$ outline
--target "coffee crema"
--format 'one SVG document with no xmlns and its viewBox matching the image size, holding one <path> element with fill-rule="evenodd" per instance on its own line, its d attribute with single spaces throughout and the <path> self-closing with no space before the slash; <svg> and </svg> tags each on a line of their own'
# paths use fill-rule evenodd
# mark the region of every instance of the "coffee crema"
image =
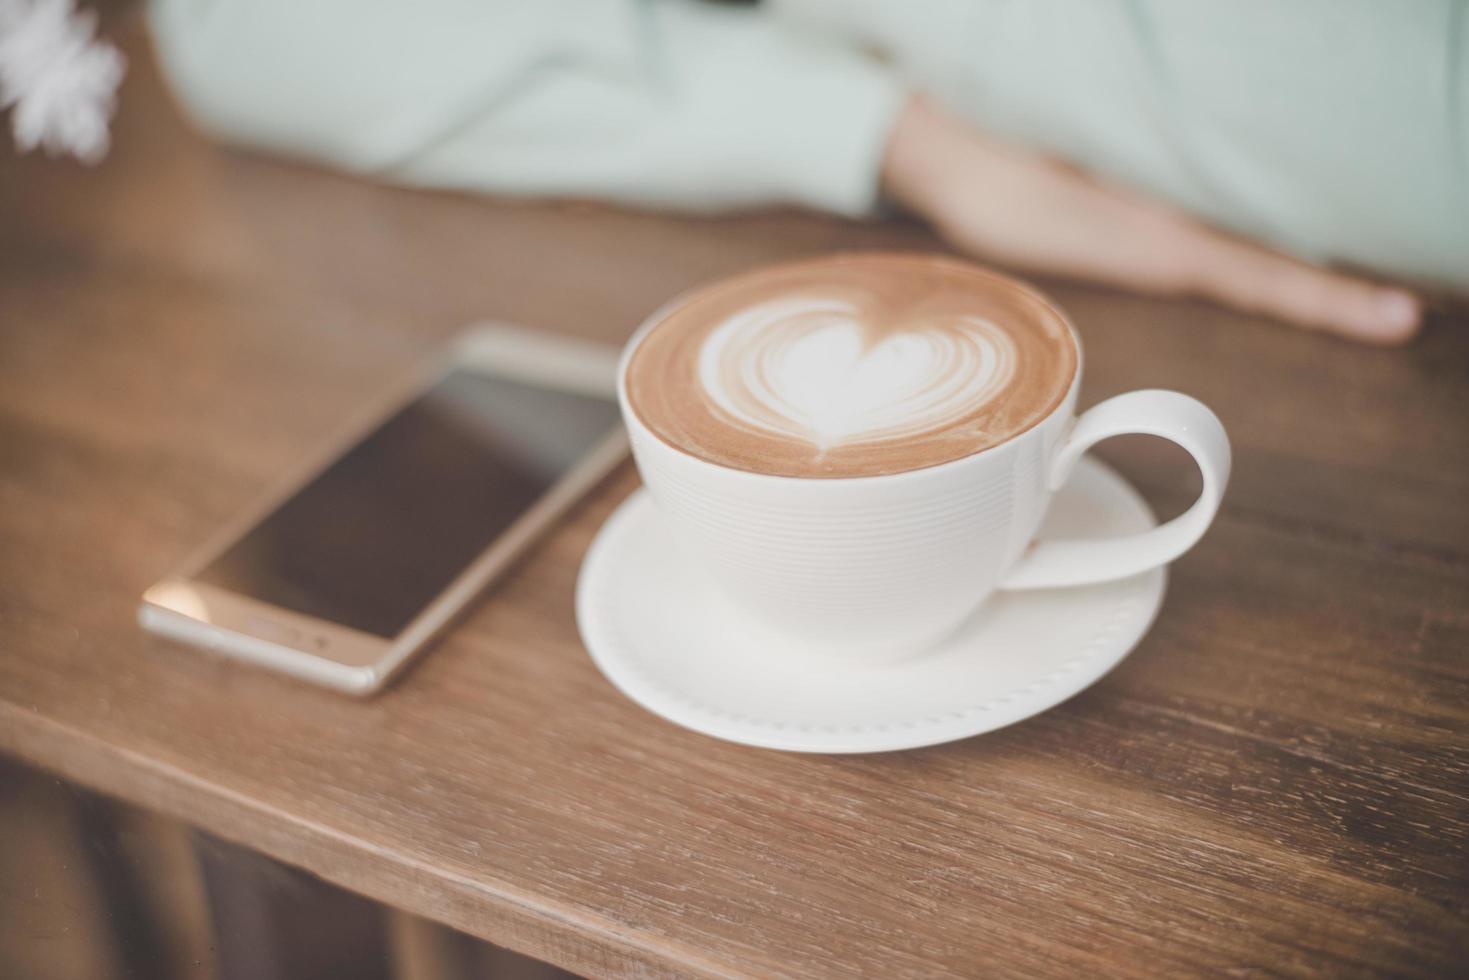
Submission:
<svg viewBox="0 0 1469 980">
<path fill-rule="evenodd" d="M 628 360 L 625 382 L 630 407 L 653 434 L 686 453 L 719 464 L 752 472 L 795 477 L 853 477 L 882 475 L 938 465 L 993 447 L 1037 424 L 1061 403 L 1077 372 L 1078 352 L 1066 319 L 1040 296 L 1012 279 L 957 260 L 937 256 L 865 253 L 776 265 L 716 283 L 676 300 L 642 338 Z"/>
</svg>

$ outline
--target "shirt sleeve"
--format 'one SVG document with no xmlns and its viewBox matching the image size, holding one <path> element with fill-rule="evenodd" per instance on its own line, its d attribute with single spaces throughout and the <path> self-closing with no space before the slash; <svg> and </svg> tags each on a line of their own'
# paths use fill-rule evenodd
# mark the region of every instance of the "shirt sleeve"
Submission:
<svg viewBox="0 0 1469 980">
<path fill-rule="evenodd" d="M 521 195 L 592 197 L 638 204 L 705 210 L 792 202 L 852 216 L 874 206 L 884 145 L 905 93 L 888 68 L 854 48 L 787 31 L 759 8 L 717 6 L 678 0 L 419 0 L 413 4 L 323 0 L 153 0 L 149 13 L 159 57 L 183 106 L 202 127 L 225 139 L 316 160 L 406 183 Z"/>
</svg>

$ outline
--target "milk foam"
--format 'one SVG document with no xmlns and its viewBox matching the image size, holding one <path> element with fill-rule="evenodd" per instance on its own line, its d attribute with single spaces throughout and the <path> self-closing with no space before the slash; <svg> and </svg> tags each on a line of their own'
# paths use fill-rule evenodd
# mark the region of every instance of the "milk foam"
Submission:
<svg viewBox="0 0 1469 980">
<path fill-rule="evenodd" d="M 921 437 L 958 424 L 1001 394 L 1016 374 L 1016 344 L 1004 330 L 980 317 L 959 315 L 933 316 L 887 327 L 864 320 L 863 310 L 849 299 L 812 293 L 760 302 L 730 316 L 707 336 L 699 352 L 698 375 L 704 396 L 734 424 L 778 437 L 797 438 L 822 451 L 869 441 Z"/>
<path fill-rule="evenodd" d="M 666 444 L 708 462 L 762 474 L 806 478 L 875 477 L 933 466 L 996 446 L 1040 421 L 1064 401 L 1078 369 L 1079 353 L 1070 325 L 1042 296 L 1001 275 L 944 256 L 862 253 L 804 260 L 758 269 L 700 288 L 673 302 L 639 338 L 624 365 L 625 407 Z"/>
</svg>

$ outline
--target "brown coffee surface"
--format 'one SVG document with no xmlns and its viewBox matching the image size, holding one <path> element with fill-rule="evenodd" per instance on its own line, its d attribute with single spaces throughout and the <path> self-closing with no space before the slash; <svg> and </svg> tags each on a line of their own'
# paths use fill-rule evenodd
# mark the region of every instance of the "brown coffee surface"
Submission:
<svg viewBox="0 0 1469 980">
<path fill-rule="evenodd" d="M 859 253 L 771 266 L 708 285 L 674 301 L 644 335 L 629 358 L 625 382 L 630 409 L 658 438 L 693 456 L 740 470 L 795 477 L 850 477 L 882 475 L 933 466 L 991 448 L 1034 426 L 1062 402 L 1077 372 L 1078 346 L 1067 320 L 1041 296 L 1013 279 L 955 259 L 928 255 Z"/>
</svg>

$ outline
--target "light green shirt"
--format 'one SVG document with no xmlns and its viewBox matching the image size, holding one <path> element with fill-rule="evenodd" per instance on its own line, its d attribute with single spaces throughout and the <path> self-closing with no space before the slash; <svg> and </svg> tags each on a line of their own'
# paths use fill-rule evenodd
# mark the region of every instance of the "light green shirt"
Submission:
<svg viewBox="0 0 1469 980">
<path fill-rule="evenodd" d="M 785 0 L 761 7 L 710 5 L 687 0 L 375 0 L 153 0 L 152 21 L 162 60 L 185 105 L 205 127 L 229 139 L 305 156 L 402 182 L 516 194 L 594 197 L 695 210 L 790 202 L 856 216 L 875 206 L 882 145 L 908 90 L 921 87 L 993 133 L 1039 148 L 1173 202 L 1222 225 L 1309 257 L 1469 287 L 1469 1 L 1451 0 Z"/>
</svg>

